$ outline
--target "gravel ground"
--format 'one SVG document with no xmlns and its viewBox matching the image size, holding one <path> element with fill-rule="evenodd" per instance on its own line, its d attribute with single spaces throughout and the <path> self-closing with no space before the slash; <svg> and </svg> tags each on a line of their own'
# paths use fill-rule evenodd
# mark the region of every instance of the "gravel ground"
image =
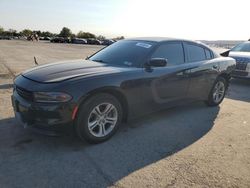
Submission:
<svg viewBox="0 0 250 188">
<path fill-rule="evenodd" d="M 39 64 L 68 59 L 75 59 L 84 58 L 103 47 L 95 46 L 60 44 L 53 44 L 41 42 L 30 42 L 14 41 L 0 41 L 0 187 L 114 187 L 250 187 L 250 85 L 250 81 L 232 80 L 228 94 L 223 103 L 218 107 L 210 108 L 201 103 L 196 103 L 159 112 L 122 125 L 117 134 L 110 140 L 104 143 L 96 145 L 91 145 L 82 142 L 73 136 L 53 137 L 43 136 L 22 128 L 15 122 L 10 101 L 12 77 L 22 71 L 33 66 L 33 59 L 35 55 Z"/>
</svg>

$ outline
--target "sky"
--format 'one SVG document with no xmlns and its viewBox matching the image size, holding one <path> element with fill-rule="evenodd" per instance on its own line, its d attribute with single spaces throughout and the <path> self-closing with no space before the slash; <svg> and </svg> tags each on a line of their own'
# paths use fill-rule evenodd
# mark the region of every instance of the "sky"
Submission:
<svg viewBox="0 0 250 188">
<path fill-rule="evenodd" d="M 196 40 L 246 40 L 250 38 L 250 8 L 248 0 L 0 0 L 0 25 L 6 29 L 14 29 L 20 31 L 26 28 L 33 30 L 39 30 L 57 33 L 65 26 L 71 29 L 73 33 L 78 33 L 80 30 L 110 37 L 122 36 L 129 37 L 159 36 L 191 39 Z"/>
</svg>

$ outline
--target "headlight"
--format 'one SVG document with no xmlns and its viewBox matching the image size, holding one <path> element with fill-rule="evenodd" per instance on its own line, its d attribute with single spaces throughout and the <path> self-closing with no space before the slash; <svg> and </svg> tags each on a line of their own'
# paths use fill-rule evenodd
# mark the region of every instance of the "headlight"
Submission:
<svg viewBox="0 0 250 188">
<path fill-rule="evenodd" d="M 247 64 L 247 71 L 250 72 L 250 62 L 248 63 Z"/>
<path fill-rule="evenodd" d="M 68 94 L 60 92 L 34 92 L 34 98 L 35 102 L 66 102 L 72 99 L 72 97 Z"/>
</svg>

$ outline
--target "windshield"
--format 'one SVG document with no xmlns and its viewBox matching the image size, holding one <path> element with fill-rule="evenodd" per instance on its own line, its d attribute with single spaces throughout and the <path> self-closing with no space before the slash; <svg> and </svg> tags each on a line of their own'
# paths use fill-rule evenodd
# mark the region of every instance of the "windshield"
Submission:
<svg viewBox="0 0 250 188">
<path fill-rule="evenodd" d="M 238 45 L 231 49 L 231 51 L 247 52 L 250 52 L 250 43 L 248 42 L 246 43 L 242 43 Z"/>
<path fill-rule="evenodd" d="M 141 60 L 147 57 L 152 48 L 155 43 L 154 42 L 142 41 L 136 41 L 123 40 L 115 43 L 109 46 L 98 52 L 89 58 L 90 60 L 100 62 L 102 63 L 115 65 L 120 66 L 138 67 L 141 63 Z"/>
</svg>

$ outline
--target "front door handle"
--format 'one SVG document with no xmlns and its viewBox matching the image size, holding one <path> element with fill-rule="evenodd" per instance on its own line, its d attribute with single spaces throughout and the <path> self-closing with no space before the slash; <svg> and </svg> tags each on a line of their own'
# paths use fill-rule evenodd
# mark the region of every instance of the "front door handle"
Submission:
<svg viewBox="0 0 250 188">
<path fill-rule="evenodd" d="M 218 69 L 218 65 L 213 65 L 213 69 Z"/>
<path fill-rule="evenodd" d="M 191 72 L 189 70 L 186 70 L 179 72 L 175 75 L 180 76 L 189 76 L 187 75 Z"/>
</svg>

